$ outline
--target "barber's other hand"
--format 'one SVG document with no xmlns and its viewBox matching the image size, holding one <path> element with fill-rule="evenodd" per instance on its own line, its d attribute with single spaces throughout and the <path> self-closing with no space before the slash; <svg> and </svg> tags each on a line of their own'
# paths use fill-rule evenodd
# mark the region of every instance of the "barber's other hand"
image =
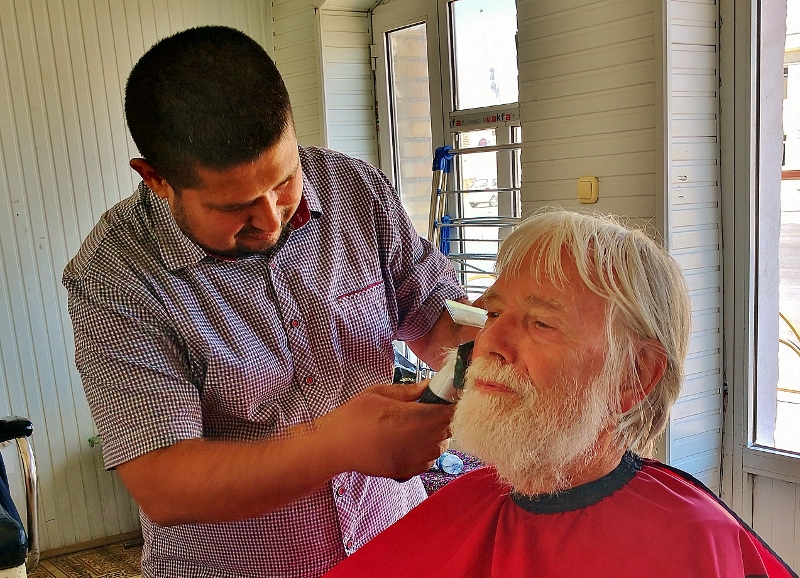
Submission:
<svg viewBox="0 0 800 578">
<path fill-rule="evenodd" d="M 413 385 L 391 384 L 373 386 L 316 422 L 327 452 L 335 452 L 334 459 L 338 459 L 341 471 L 356 471 L 369 475 L 405 480 L 428 469 L 439 455 L 446 450 L 450 434 L 449 425 L 455 407 L 451 405 L 423 404 L 416 401 L 428 385 L 429 379 Z"/>
</svg>

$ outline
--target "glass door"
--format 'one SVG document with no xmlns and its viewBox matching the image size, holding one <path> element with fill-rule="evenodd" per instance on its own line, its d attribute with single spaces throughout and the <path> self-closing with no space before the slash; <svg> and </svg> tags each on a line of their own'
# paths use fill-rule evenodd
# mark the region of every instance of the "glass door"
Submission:
<svg viewBox="0 0 800 578">
<path fill-rule="evenodd" d="M 442 142 L 441 93 L 438 47 L 439 32 L 435 0 L 411 0 L 378 6 L 373 12 L 373 39 L 376 58 L 376 91 L 378 103 L 378 128 L 381 164 L 383 170 L 395 185 L 418 233 L 427 238 L 431 193 L 432 158 L 434 149 Z"/>
<path fill-rule="evenodd" d="M 463 223 L 451 236 L 451 245 L 459 254 L 457 269 L 470 297 L 475 300 L 494 280 L 494 265 L 499 245 L 521 214 L 520 195 L 520 152 L 521 132 L 519 124 L 517 49 L 517 17 L 515 0 L 439 0 L 439 20 L 441 29 L 446 31 L 440 38 L 443 67 L 442 80 L 446 143 L 465 153 L 456 155 L 455 171 L 449 188 L 458 190 L 459 194 L 449 196 L 447 212 L 452 221 Z"/>
</svg>

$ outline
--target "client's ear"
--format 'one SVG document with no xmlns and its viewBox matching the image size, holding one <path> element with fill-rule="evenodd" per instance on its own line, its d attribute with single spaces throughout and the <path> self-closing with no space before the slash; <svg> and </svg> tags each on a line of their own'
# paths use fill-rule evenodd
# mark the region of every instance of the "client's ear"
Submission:
<svg viewBox="0 0 800 578">
<path fill-rule="evenodd" d="M 624 385 L 621 394 L 621 409 L 623 413 L 628 411 L 636 405 L 649 394 L 662 378 L 666 369 L 667 361 L 666 351 L 660 342 L 650 339 L 638 343 L 635 360 L 635 376 Z"/>
</svg>

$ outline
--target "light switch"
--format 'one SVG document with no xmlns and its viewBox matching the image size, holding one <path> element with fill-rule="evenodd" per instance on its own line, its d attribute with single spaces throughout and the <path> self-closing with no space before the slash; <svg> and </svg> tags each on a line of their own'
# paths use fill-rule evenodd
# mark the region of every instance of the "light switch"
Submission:
<svg viewBox="0 0 800 578">
<path fill-rule="evenodd" d="M 587 176 L 583 176 L 578 179 L 577 193 L 577 197 L 580 202 L 586 204 L 596 203 L 599 195 L 599 180 L 595 177 Z"/>
</svg>

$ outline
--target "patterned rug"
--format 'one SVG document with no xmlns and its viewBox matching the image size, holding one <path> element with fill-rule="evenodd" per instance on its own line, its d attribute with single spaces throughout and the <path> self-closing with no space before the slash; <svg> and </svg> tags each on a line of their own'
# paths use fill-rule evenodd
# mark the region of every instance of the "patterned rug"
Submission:
<svg viewBox="0 0 800 578">
<path fill-rule="evenodd" d="M 110 545 L 50 558 L 42 561 L 28 574 L 28 578 L 141 578 L 140 566 L 141 546 L 130 547 L 126 548 L 122 542 Z"/>
</svg>

